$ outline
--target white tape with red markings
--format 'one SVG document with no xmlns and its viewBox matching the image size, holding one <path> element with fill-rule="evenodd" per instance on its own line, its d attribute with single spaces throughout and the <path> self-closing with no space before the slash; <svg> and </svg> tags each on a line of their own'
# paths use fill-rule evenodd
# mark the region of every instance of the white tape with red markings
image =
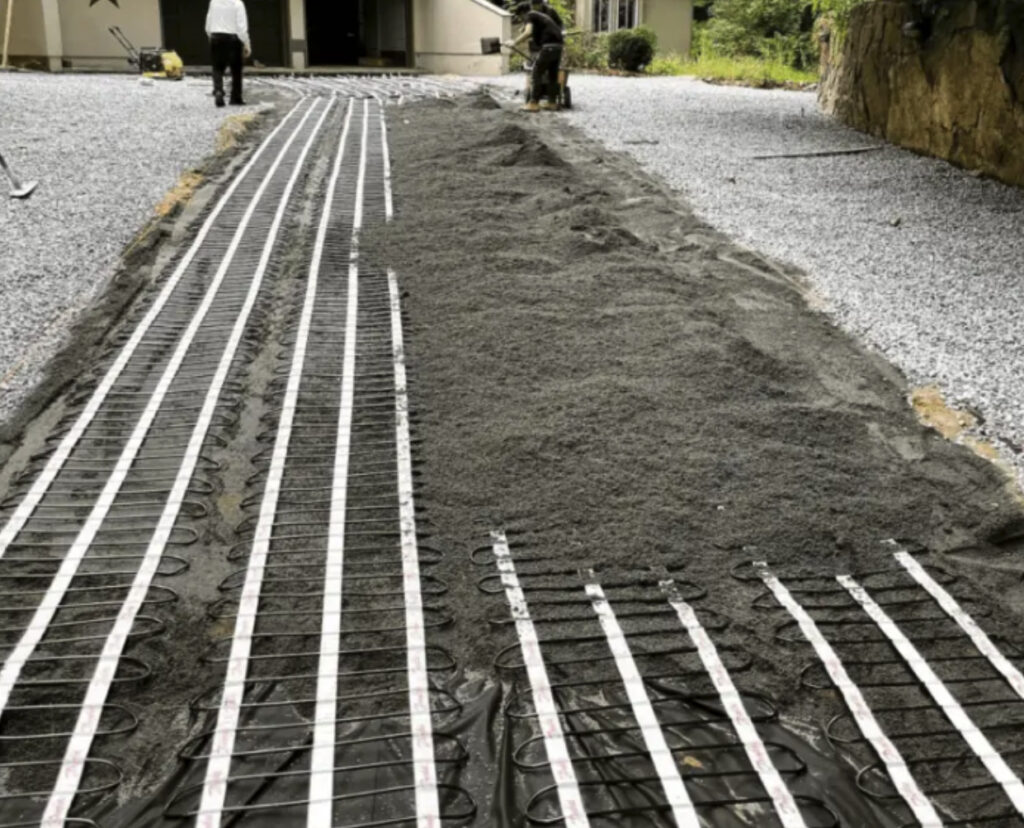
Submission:
<svg viewBox="0 0 1024 828">
<path fill-rule="evenodd" d="M 318 105 L 315 101 L 306 112 L 293 133 L 285 143 L 243 217 L 221 264 L 203 301 L 175 349 L 140 417 L 89 515 L 69 549 L 19 642 L 8 656 L 0 673 L 0 717 L 5 709 L 23 668 L 34 653 L 67 594 L 82 562 L 101 528 L 142 446 L 199 328 L 205 319 L 224 280 L 232 260 L 262 196 L 302 127 Z M 127 605 L 142 605 L 148 588 L 135 583 L 124 600 Z M 201 448 L 190 444 L 183 456 L 183 464 L 195 468 Z M 180 509 L 185 492 L 175 489 L 169 497 L 165 509 Z M 104 676 L 108 668 L 116 671 L 117 657 L 103 656 L 97 669 Z M 171 530 L 164 526 L 157 530 L 164 543 L 169 539 Z M 212 413 L 204 414 L 206 421 L 198 420 L 196 428 L 208 428 Z M 114 633 L 127 635 L 130 630 L 116 629 Z"/>
<path fill-rule="evenodd" d="M 989 772 L 1000 785 L 1018 812 L 1024 816 L 1024 785 L 999 753 L 969 717 L 946 686 L 913 644 L 863 587 L 852 576 L 837 576 L 837 580 L 864 610 L 888 639 L 935 702 Z"/>
<path fill-rule="evenodd" d="M 858 687 L 850 678 L 842 662 L 805 609 L 796 601 L 788 590 L 763 562 L 756 562 L 755 566 L 763 582 L 776 599 L 791 615 L 821 661 L 833 685 L 842 695 L 847 707 L 865 739 L 869 742 L 884 765 L 896 789 L 923 828 L 936 828 L 943 823 L 933 805 L 915 781 L 903 757 L 882 730 Z"/>
<path fill-rule="evenodd" d="M 1018 696 L 1024 699 L 1024 676 L 995 645 L 989 637 L 947 591 L 929 575 L 922 565 L 905 550 L 894 554 L 895 558 L 909 573 L 935 600 L 951 619 L 955 621 L 971 640 L 974 645 L 1004 678 Z"/>
<path fill-rule="evenodd" d="M 621 677 L 647 750 L 660 780 L 677 825 L 681 828 L 701 828 L 695 807 L 687 792 L 674 755 L 668 745 L 625 635 L 609 602 L 593 571 L 586 571 L 585 576 L 588 580 L 585 589 L 603 631 Z"/>
<path fill-rule="evenodd" d="M 492 548 L 515 625 L 546 753 L 553 775 L 564 822 L 567 828 L 585 828 L 589 823 L 576 776 L 568 750 L 557 707 L 544 663 L 536 630 L 530 617 L 526 599 L 518 579 L 505 532 L 491 532 Z"/>
<path fill-rule="evenodd" d="M 283 192 L 246 297 L 208 390 L 170 493 L 126 599 L 107 638 L 97 667 L 88 687 L 83 706 L 67 748 L 58 780 L 48 802 L 42 821 L 43 826 L 63 826 L 84 770 L 83 757 L 87 757 L 99 726 L 100 714 L 108 696 L 116 670 L 133 625 L 159 567 L 175 524 L 223 389 L 260 291 L 286 210 L 309 153 L 333 104 L 327 105 L 306 142 Z"/>
<path fill-rule="evenodd" d="M 263 497 L 254 535 L 251 554 L 239 600 L 231 648 L 226 669 L 223 693 L 212 740 L 196 824 L 201 828 L 216 828 L 221 824 L 236 734 L 244 699 L 245 685 L 263 579 L 266 569 L 268 552 L 295 413 L 295 406 L 308 337 L 308 320 L 309 286 L 307 294 L 286 389 Z M 301 328 L 302 323 L 307 325 L 305 333 Z M 327 108 L 333 106 L 333 98 Z"/>
<path fill-rule="evenodd" d="M 304 95 L 260 145 L 247 163 L 233 180 L 199 230 L 195 239 L 169 277 L 154 301 L 125 344 L 90 397 L 86 405 L 47 461 L 44 467 L 0 532 L 0 557 L 4 556 L 8 548 L 31 516 L 92 421 L 145 336 L 171 297 L 225 207 L 271 143 L 306 99 Z M 254 203 L 262 197 L 266 189 L 261 187 L 253 197 Z M 218 286 L 211 283 L 206 295 L 212 295 Z M 271 178 L 275 167 L 267 173 L 266 182 Z"/>
<path fill-rule="evenodd" d="M 400 295 L 395 272 L 390 269 L 387 273 L 391 316 L 393 365 L 395 380 L 395 402 L 398 496 L 407 647 L 408 691 L 409 699 L 417 825 L 421 828 L 439 828 L 441 819 L 434 750 L 428 659 L 426 647 L 420 567 L 415 512 L 409 406 Z"/>
<path fill-rule="evenodd" d="M 322 613 L 320 650 L 312 747 L 307 825 L 311 828 L 331 824 L 333 811 L 339 661 L 340 657 L 345 533 L 347 514 L 348 477 L 352 430 L 358 314 L 358 238 L 362 226 L 367 150 L 367 104 L 364 103 L 360 157 L 351 235 L 340 404 L 333 469 Z M 319 275 L 322 252 L 328 229 L 335 182 L 339 173 L 349 129 L 353 105 L 350 100 L 349 110 L 318 232 L 314 258 L 311 268 L 311 280 Z"/>
<path fill-rule="evenodd" d="M 669 603 L 676 612 L 680 621 L 692 639 L 704 667 L 711 679 L 744 749 L 763 786 L 771 798 L 777 814 L 784 828 L 805 828 L 806 824 L 792 795 L 772 761 L 764 744 L 743 704 L 742 697 L 736 688 L 713 642 L 691 606 L 671 592 L 673 584 L 670 580 L 662 584 L 669 592 Z"/>
</svg>

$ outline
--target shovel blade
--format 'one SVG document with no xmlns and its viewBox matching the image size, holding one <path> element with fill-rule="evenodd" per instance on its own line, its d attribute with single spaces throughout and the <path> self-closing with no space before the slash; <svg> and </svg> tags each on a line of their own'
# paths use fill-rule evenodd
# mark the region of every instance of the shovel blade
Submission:
<svg viewBox="0 0 1024 828">
<path fill-rule="evenodd" d="M 34 191 L 38 185 L 38 181 L 31 181 L 20 184 L 10 190 L 10 197 L 16 199 L 27 199 Z"/>
</svg>

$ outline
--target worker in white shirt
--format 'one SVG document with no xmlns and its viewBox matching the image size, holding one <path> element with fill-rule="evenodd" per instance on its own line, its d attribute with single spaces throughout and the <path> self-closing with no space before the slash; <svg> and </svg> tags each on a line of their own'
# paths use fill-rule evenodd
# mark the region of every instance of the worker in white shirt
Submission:
<svg viewBox="0 0 1024 828">
<path fill-rule="evenodd" d="M 210 0 L 206 23 L 206 32 L 210 41 L 213 82 L 215 103 L 217 107 L 224 107 L 224 74 L 226 69 L 230 68 L 232 79 L 230 103 L 234 105 L 242 105 L 242 61 L 251 55 L 251 48 L 246 10 L 242 0 Z"/>
</svg>

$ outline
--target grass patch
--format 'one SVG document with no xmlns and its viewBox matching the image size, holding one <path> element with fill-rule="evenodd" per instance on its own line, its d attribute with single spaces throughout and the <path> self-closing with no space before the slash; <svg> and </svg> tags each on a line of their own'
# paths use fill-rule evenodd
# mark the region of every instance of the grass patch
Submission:
<svg viewBox="0 0 1024 828">
<path fill-rule="evenodd" d="M 648 74 L 666 76 L 695 76 L 711 82 L 735 83 L 760 87 L 800 87 L 818 82 L 817 73 L 795 69 L 783 62 L 751 57 L 731 57 L 712 55 L 702 56 L 694 60 L 687 60 L 678 55 L 655 56 L 648 70 Z"/>
<path fill-rule="evenodd" d="M 256 119 L 255 115 L 251 113 L 230 116 L 225 119 L 218 133 L 216 143 L 216 152 L 222 153 L 232 149 L 237 145 Z"/>
</svg>

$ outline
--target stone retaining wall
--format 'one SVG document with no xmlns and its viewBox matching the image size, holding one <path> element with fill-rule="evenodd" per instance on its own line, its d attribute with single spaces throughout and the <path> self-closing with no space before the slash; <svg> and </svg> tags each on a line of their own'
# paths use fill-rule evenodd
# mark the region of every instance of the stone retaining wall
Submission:
<svg viewBox="0 0 1024 828">
<path fill-rule="evenodd" d="M 936 156 L 1016 185 L 1024 186 L 1024 2 L 1020 0 L 875 0 L 855 9 L 846 32 L 823 37 L 823 64 L 819 98 L 823 109 L 843 122 L 919 152 Z"/>
</svg>

